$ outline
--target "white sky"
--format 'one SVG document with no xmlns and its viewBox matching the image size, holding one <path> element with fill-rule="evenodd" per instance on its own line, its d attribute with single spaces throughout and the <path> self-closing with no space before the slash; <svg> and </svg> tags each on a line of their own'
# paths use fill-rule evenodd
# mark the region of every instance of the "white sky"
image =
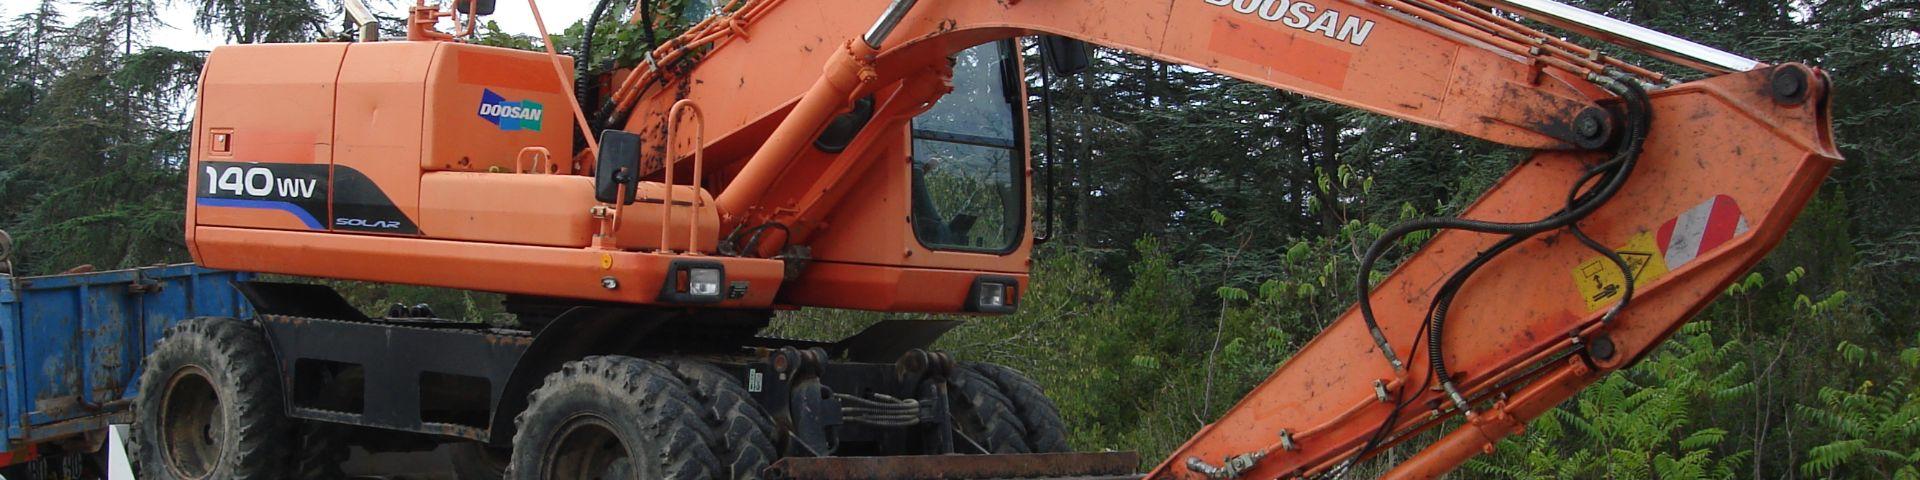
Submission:
<svg viewBox="0 0 1920 480">
<path fill-rule="evenodd" d="M 193 27 L 193 8 L 187 0 L 156 0 L 160 5 L 160 20 L 165 25 L 149 33 L 149 44 L 185 51 L 206 50 L 227 42 L 216 33 L 211 34 L 199 32 Z M 590 0 L 547 0 L 538 2 L 549 33 L 556 34 L 567 26 L 586 17 L 594 2 Z M 526 0 L 498 0 L 495 14 L 482 19 L 495 21 L 507 32 L 534 36 L 538 33 Z M 412 0 L 366 0 L 370 8 L 383 15 L 403 18 Z M 0 0 L 0 21 L 10 20 L 29 11 L 38 4 L 38 0 Z M 86 15 L 85 8 L 67 1 L 62 10 L 69 24 Z M 332 10 L 337 6 L 338 0 L 317 0 L 322 9 Z"/>
</svg>

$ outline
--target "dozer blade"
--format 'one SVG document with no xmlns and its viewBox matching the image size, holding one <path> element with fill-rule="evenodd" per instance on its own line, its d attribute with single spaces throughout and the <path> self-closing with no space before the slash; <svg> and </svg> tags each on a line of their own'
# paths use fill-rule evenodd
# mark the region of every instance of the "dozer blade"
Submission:
<svg viewBox="0 0 1920 480">
<path fill-rule="evenodd" d="M 1132 452 L 1109 452 L 1105 453 L 1069 453 L 970 455 L 941 455 L 864 457 L 785 458 L 774 463 L 768 468 L 769 478 L 793 480 L 883 480 L 994 479 L 1112 480 L 1137 480 L 1144 476 L 1138 473 L 1139 456 Z"/>
</svg>

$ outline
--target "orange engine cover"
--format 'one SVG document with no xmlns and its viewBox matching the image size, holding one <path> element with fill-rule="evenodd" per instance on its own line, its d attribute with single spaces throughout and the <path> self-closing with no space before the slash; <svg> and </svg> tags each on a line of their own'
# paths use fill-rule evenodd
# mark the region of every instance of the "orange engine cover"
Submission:
<svg viewBox="0 0 1920 480">
<path fill-rule="evenodd" d="M 554 152 L 565 157 L 571 152 L 571 117 L 565 114 L 566 90 L 554 75 L 527 75 L 553 70 L 542 54 L 448 42 L 376 42 L 229 46 L 216 49 L 207 62 L 197 128 L 195 196 L 200 199 L 196 224 L 279 229 L 348 231 L 407 235 L 422 234 L 421 183 L 422 173 L 444 171 L 509 173 L 540 168 L 545 173 L 572 173 L 571 162 L 536 161 L 534 151 Z"/>
<path fill-rule="evenodd" d="M 635 203 L 618 214 L 618 234 L 604 249 L 592 248 L 602 220 L 594 216 L 593 182 L 572 164 L 572 123 L 567 91 L 545 54 L 451 42 L 373 42 L 226 46 L 213 50 L 203 74 L 189 181 L 188 238 L 195 260 L 209 267 L 652 304 L 674 255 L 638 251 L 712 249 L 720 223 L 709 194 L 689 186 L 673 187 L 673 204 L 662 202 L 669 188 L 659 183 L 642 184 Z M 724 259 L 738 294 L 724 303 L 746 306 L 770 305 L 782 274 L 778 260 Z"/>
</svg>

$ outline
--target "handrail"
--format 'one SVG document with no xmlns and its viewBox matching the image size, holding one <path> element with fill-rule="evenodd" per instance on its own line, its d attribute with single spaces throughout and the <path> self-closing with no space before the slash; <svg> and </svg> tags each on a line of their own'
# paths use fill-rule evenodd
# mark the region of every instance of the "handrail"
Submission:
<svg viewBox="0 0 1920 480">
<path fill-rule="evenodd" d="M 683 99 L 676 102 L 669 110 L 666 135 L 667 149 L 663 162 L 665 193 L 662 204 L 661 237 L 660 243 L 662 251 L 670 251 L 670 233 L 674 195 L 674 165 L 678 158 L 674 136 L 677 131 L 683 112 L 690 110 L 698 121 L 694 123 L 694 135 L 692 139 L 694 167 L 690 184 L 693 198 L 689 202 L 690 209 L 689 234 L 687 253 L 699 254 L 698 238 L 702 201 L 700 197 L 704 158 L 704 113 L 692 99 Z"/>
<path fill-rule="evenodd" d="M 548 173 L 548 168 L 543 168 L 543 165 L 551 167 L 551 153 L 549 149 L 539 146 L 532 146 L 528 147 L 524 147 L 515 158 L 515 168 L 514 173 L 518 174 L 523 173 L 545 174 Z M 533 170 L 528 170 L 524 162 L 529 153 L 533 154 Z"/>
</svg>

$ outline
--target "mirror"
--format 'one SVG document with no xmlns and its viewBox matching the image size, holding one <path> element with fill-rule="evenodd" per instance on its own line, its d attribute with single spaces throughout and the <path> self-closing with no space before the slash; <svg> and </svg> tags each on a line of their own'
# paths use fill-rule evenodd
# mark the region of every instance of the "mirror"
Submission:
<svg viewBox="0 0 1920 480">
<path fill-rule="evenodd" d="M 624 204 L 634 204 L 637 191 L 639 162 L 641 142 L 637 134 L 619 130 L 608 129 L 603 131 L 600 137 L 599 149 L 595 167 L 595 199 L 602 203 L 613 203 L 619 201 L 624 197 Z"/>
<path fill-rule="evenodd" d="M 493 14 L 495 9 L 496 0 L 453 0 L 457 11 L 464 14 L 468 14 L 484 16 Z"/>
<path fill-rule="evenodd" d="M 1062 76 L 1073 76 L 1088 70 L 1092 65 L 1093 60 L 1091 46 L 1083 41 L 1061 36 L 1047 35 L 1041 38 L 1040 47 L 1043 60 L 1055 74 Z"/>
</svg>

